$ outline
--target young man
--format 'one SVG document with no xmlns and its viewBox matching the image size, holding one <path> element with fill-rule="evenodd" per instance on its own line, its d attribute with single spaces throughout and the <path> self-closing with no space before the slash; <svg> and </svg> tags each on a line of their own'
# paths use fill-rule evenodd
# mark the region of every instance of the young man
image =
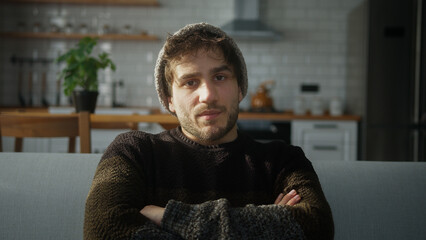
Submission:
<svg viewBox="0 0 426 240">
<path fill-rule="evenodd" d="M 86 204 L 84 232 L 85 239 L 333 239 L 333 222 L 330 209 L 311 164 L 306 158 L 300 148 L 288 145 L 281 142 L 259 143 L 238 131 L 236 123 L 239 111 L 239 103 L 247 93 L 247 75 L 244 59 L 235 42 L 221 30 L 208 24 L 201 23 L 186 26 L 168 38 L 158 57 L 155 74 L 158 95 L 162 105 L 178 118 L 181 127 L 158 134 L 151 134 L 135 131 L 118 136 L 105 152 L 98 166 Z"/>
</svg>

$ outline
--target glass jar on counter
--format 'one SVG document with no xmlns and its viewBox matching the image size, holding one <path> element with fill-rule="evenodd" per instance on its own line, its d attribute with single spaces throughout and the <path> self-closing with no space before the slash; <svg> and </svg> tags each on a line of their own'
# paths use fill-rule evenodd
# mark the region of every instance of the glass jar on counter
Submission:
<svg viewBox="0 0 426 240">
<path fill-rule="evenodd" d="M 293 107 L 293 113 L 296 115 L 305 115 L 307 111 L 306 100 L 301 96 L 294 98 Z"/>
<path fill-rule="evenodd" d="M 85 23 L 81 23 L 83 24 L 80 24 L 78 32 L 81 34 L 87 34 L 88 32 L 88 28 L 86 24 Z"/>
<path fill-rule="evenodd" d="M 343 114 L 343 106 L 342 101 L 338 98 L 333 98 L 330 102 L 329 108 L 330 114 L 330 115 L 335 116 L 339 116 Z"/>
<path fill-rule="evenodd" d="M 314 115 L 323 115 L 324 113 L 324 105 L 323 100 L 319 97 L 315 97 L 312 99 L 311 106 L 311 114 Z"/>
<path fill-rule="evenodd" d="M 73 33 L 73 25 L 71 23 L 67 23 L 64 28 L 64 32 L 67 34 L 69 34 Z"/>
</svg>

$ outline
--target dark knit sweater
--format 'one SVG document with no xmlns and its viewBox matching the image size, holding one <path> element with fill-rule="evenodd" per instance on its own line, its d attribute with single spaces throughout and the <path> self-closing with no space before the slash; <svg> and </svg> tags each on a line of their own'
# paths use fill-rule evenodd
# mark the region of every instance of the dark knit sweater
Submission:
<svg viewBox="0 0 426 240">
<path fill-rule="evenodd" d="M 113 141 L 104 154 L 98 166 L 86 203 L 84 230 L 84 239 L 280 239 L 333 239 L 333 222 L 330 209 L 321 189 L 320 184 L 311 164 L 305 157 L 300 148 L 288 145 L 281 142 L 259 143 L 239 132 L 236 140 L 229 143 L 212 146 L 204 146 L 191 141 L 182 134 L 180 127 L 160 134 L 150 134 L 138 131 L 134 131 L 120 135 Z M 145 206 L 151 204 L 166 208 L 160 228 L 153 224 L 139 212 Z M 303 199 L 294 206 L 280 206 L 272 204 L 280 192 L 287 193 L 294 188 Z"/>
</svg>

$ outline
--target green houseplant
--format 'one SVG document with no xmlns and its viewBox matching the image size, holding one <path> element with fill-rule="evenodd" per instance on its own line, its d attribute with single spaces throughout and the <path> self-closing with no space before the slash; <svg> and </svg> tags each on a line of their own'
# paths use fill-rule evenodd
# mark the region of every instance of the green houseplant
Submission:
<svg viewBox="0 0 426 240">
<path fill-rule="evenodd" d="M 64 62 L 67 64 L 58 77 L 64 80 L 63 84 L 64 90 L 64 94 L 68 96 L 72 95 L 74 104 L 76 108 L 76 112 L 85 111 L 89 111 L 93 113 L 95 109 L 98 92 L 98 69 L 105 69 L 109 67 L 115 72 L 116 67 L 113 61 L 109 57 L 108 53 L 103 52 L 99 54 L 97 58 L 91 56 L 93 49 L 97 43 L 97 39 L 90 37 L 83 37 L 78 43 L 75 48 L 71 49 L 56 59 L 57 63 Z"/>
</svg>

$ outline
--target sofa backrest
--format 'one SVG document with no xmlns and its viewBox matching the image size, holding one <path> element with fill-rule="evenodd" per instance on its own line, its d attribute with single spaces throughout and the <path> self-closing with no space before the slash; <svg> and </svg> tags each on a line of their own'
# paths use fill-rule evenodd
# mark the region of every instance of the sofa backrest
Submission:
<svg viewBox="0 0 426 240">
<path fill-rule="evenodd" d="M 318 175 L 325 194 L 332 209 L 335 227 L 335 239 L 372 239 L 426 239 L 426 162 L 401 162 L 339 161 L 329 161 L 325 162 L 312 162 Z"/>
<path fill-rule="evenodd" d="M 91 184 L 96 167 L 101 157 L 101 154 L 71 154 L 49 153 L 0 153 L 0 239 L 7 240 L 18 239 L 51 240 L 75 240 L 82 239 L 85 200 Z"/>
<path fill-rule="evenodd" d="M 331 206 L 335 224 L 335 239 L 424 239 L 426 233 L 426 162 L 419 163 L 407 162 L 375 162 L 313 161 L 314 167 L 319 177 L 325 194 Z M 85 200 L 91 184 L 96 167 L 101 157 L 100 154 L 21 153 L 20 153 L 0 153 L 0 240 L 25 239 L 43 240 L 52 239 L 70 239 L 75 240 L 82 239 Z"/>
</svg>

